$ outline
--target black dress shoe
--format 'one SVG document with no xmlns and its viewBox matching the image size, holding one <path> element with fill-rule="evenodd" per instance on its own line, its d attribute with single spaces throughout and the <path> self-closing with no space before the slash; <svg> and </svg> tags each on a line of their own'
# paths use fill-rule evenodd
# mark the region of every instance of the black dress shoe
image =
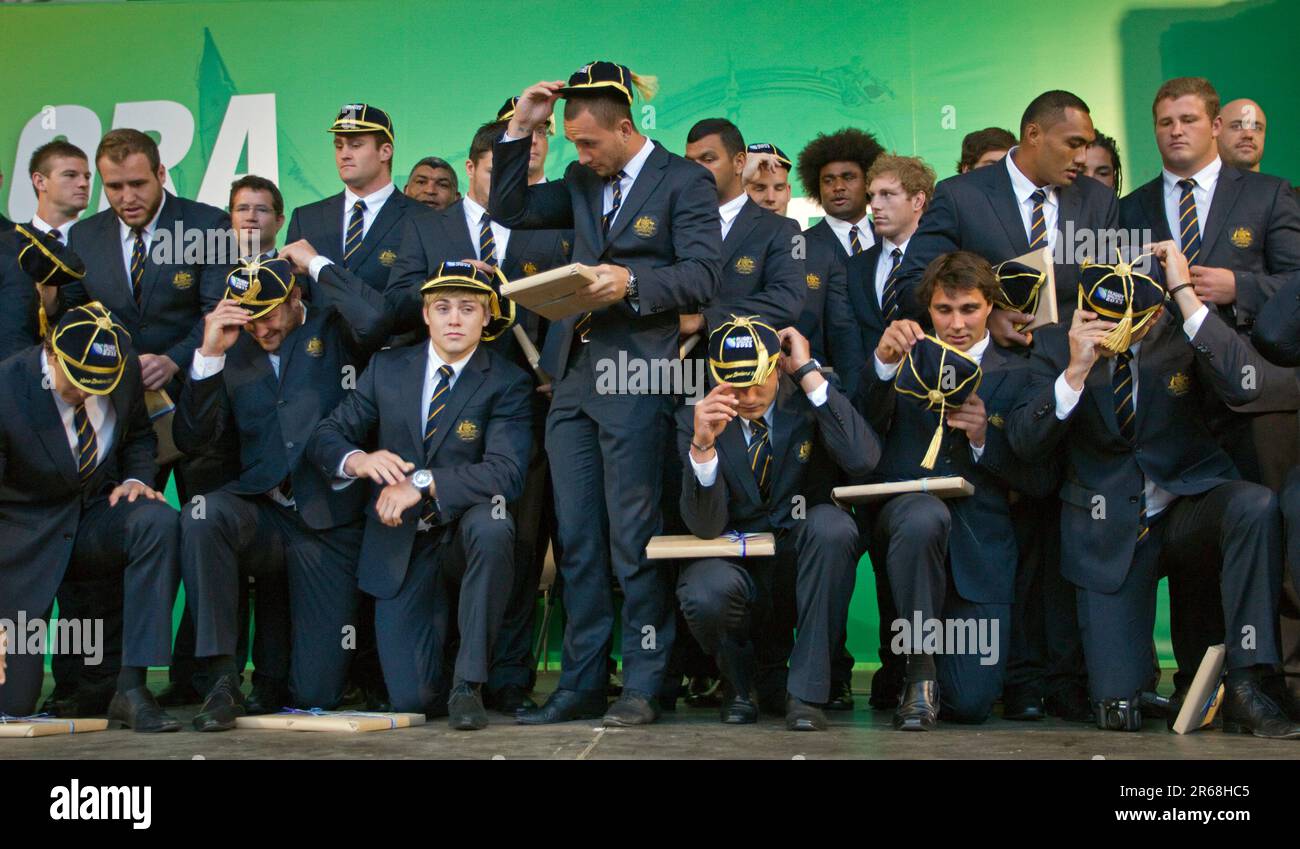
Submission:
<svg viewBox="0 0 1300 849">
<path fill-rule="evenodd" d="M 560 689 L 552 693 L 540 707 L 522 711 L 515 716 L 518 723 L 529 725 L 538 725 L 599 718 L 603 716 L 608 705 L 605 695 L 602 691 L 584 692 Z"/>
<path fill-rule="evenodd" d="M 181 730 L 181 723 L 161 708 L 147 687 L 138 687 L 123 693 L 115 693 L 109 705 L 108 718 L 141 733 L 175 732 Z"/>
<path fill-rule="evenodd" d="M 725 701 L 721 690 L 721 680 L 703 676 L 694 676 L 689 681 L 685 701 L 688 706 L 694 708 L 714 708 L 721 707 Z"/>
<path fill-rule="evenodd" d="M 824 710 L 833 711 L 852 711 L 855 705 L 852 691 L 848 682 L 832 681 L 830 698 L 824 706 Z"/>
<path fill-rule="evenodd" d="M 524 688 L 518 685 L 508 684 L 497 690 L 484 699 L 484 704 L 503 714 L 514 717 L 520 710 L 531 710 L 537 707 L 535 702 Z"/>
<path fill-rule="evenodd" d="M 1045 708 L 1049 715 L 1063 719 L 1068 722 L 1085 723 L 1096 723 L 1096 714 L 1094 708 L 1087 695 L 1081 687 L 1071 687 L 1048 696 L 1045 700 Z"/>
<path fill-rule="evenodd" d="M 899 663 L 897 669 L 882 667 L 873 674 L 870 685 L 869 705 L 876 710 L 892 710 L 897 707 L 903 686 L 903 664 Z"/>
<path fill-rule="evenodd" d="M 200 711 L 192 720 L 193 727 L 200 732 L 211 732 L 226 731 L 235 728 L 236 720 L 247 713 L 244 697 L 240 689 L 240 677 L 227 674 L 219 677 L 205 699 Z"/>
<path fill-rule="evenodd" d="M 609 727 L 626 727 L 650 724 L 659 718 L 659 710 L 653 698 L 625 688 L 619 698 L 611 705 L 602 718 L 602 725 Z"/>
<path fill-rule="evenodd" d="M 1042 720 L 1046 715 L 1043 699 L 1037 696 L 1014 694 L 1010 696 L 1004 695 L 1003 703 L 1002 718 L 1006 720 L 1019 721 L 1035 721 Z"/>
<path fill-rule="evenodd" d="M 449 696 L 448 703 L 448 723 L 453 730 L 480 730 L 488 726 L 488 716 L 482 700 L 480 685 L 462 682 L 454 687 Z"/>
<path fill-rule="evenodd" d="M 789 694 L 786 701 L 785 721 L 787 729 L 791 731 L 823 731 L 827 729 L 828 725 L 826 717 L 823 711 L 819 706 L 805 702 Z"/>
<path fill-rule="evenodd" d="M 1260 684 L 1265 694 L 1269 696 L 1281 709 L 1288 719 L 1294 722 L 1300 722 L 1300 703 L 1287 683 L 1287 675 L 1280 673 L 1267 675 L 1261 679 Z"/>
<path fill-rule="evenodd" d="M 367 712 L 392 712 L 393 710 L 386 688 L 382 686 L 364 687 L 364 700 Z"/>
<path fill-rule="evenodd" d="M 157 697 L 157 703 L 163 707 L 177 707 L 200 704 L 203 700 L 203 696 L 190 683 L 171 682 Z"/>
<path fill-rule="evenodd" d="M 896 729 L 906 731 L 930 731 L 936 726 L 939 703 L 938 681 L 926 680 L 906 683 L 903 695 L 893 717 L 893 724 Z"/>
<path fill-rule="evenodd" d="M 736 693 L 728 692 L 724 696 L 720 709 L 720 717 L 722 722 L 726 724 L 749 724 L 756 723 L 758 719 L 758 706 L 748 693 Z"/>
<path fill-rule="evenodd" d="M 1223 710 L 1223 732 L 1228 733 L 1250 733 L 1258 737 L 1273 739 L 1300 739 L 1300 725 L 1290 720 L 1279 705 L 1267 695 L 1259 682 L 1250 680 L 1242 682 L 1226 684 Z"/>
<path fill-rule="evenodd" d="M 280 683 L 267 683 L 259 682 L 254 684 L 251 694 L 245 698 L 245 709 L 248 716 L 278 713 L 286 707 L 292 705 L 292 699 L 287 686 Z"/>
</svg>

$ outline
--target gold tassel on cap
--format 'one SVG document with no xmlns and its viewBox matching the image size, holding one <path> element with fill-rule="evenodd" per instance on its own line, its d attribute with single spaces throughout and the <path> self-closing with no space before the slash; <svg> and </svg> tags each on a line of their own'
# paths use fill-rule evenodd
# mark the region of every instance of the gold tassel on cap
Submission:
<svg viewBox="0 0 1300 849">
<path fill-rule="evenodd" d="M 937 399 L 940 403 L 939 422 L 933 435 L 926 453 L 921 462 L 921 466 L 927 470 L 933 470 L 937 461 L 942 441 L 946 409 L 946 397 L 938 390 L 930 390 L 929 395 L 929 400 L 933 401 Z"/>
<path fill-rule="evenodd" d="M 1102 340 L 1102 346 L 1108 350 L 1116 353 L 1127 350 L 1130 346 L 1133 330 L 1133 299 L 1135 295 L 1131 275 L 1131 267 L 1126 263 L 1121 262 L 1115 266 L 1115 273 L 1122 282 L 1126 305 L 1124 314 L 1116 326 Z"/>
<path fill-rule="evenodd" d="M 631 81 L 644 100 L 648 101 L 653 99 L 659 91 L 659 84 L 658 77 L 654 75 L 643 75 L 635 73 L 631 73 Z"/>
</svg>

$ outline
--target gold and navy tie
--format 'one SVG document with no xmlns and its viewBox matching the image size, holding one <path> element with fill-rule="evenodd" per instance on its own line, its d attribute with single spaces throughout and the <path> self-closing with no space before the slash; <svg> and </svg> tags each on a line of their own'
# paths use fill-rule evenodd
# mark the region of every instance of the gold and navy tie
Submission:
<svg viewBox="0 0 1300 849">
<path fill-rule="evenodd" d="M 147 257 L 147 249 L 143 237 L 143 231 L 139 229 L 134 229 L 134 242 L 131 257 L 131 281 L 133 298 L 137 306 L 141 303 L 142 287 L 142 280 Z"/>
<path fill-rule="evenodd" d="M 74 410 L 74 423 L 77 433 L 78 455 L 78 471 L 80 483 L 85 486 L 93 474 L 96 467 L 98 451 L 97 440 L 94 429 L 91 425 L 84 403 L 76 406 Z"/>
<path fill-rule="evenodd" d="M 1116 355 L 1114 372 L 1112 380 L 1116 416 L 1121 435 L 1130 443 L 1135 442 L 1135 406 L 1133 400 L 1133 390 L 1132 353 L 1127 350 Z M 1138 543 L 1142 542 L 1149 533 L 1146 511 L 1145 488 L 1140 498 Z"/>
<path fill-rule="evenodd" d="M 345 236 L 343 260 L 346 262 L 361 244 L 364 236 L 364 214 L 366 207 L 364 201 L 357 199 L 352 208 L 347 232 Z"/>
<path fill-rule="evenodd" d="M 766 499 L 770 492 L 770 468 L 772 455 L 767 425 L 761 420 L 750 421 L 751 437 L 747 452 L 749 461 L 762 497 Z"/>
<path fill-rule="evenodd" d="M 863 251 L 860 239 L 860 228 L 856 225 L 852 225 L 849 232 L 850 238 L 850 255 L 857 255 Z"/>
<path fill-rule="evenodd" d="M 621 181 L 627 176 L 624 171 L 617 172 L 619 173 L 607 179 L 612 189 L 612 202 L 610 210 L 602 216 L 602 233 L 607 236 L 612 223 L 618 212 L 621 205 L 622 195 Z"/>
<path fill-rule="evenodd" d="M 1195 264 L 1199 256 L 1201 245 L 1201 235 L 1193 190 L 1197 183 L 1192 179 L 1183 179 L 1178 182 L 1181 192 L 1179 202 L 1179 211 L 1180 245 L 1189 265 Z"/>
<path fill-rule="evenodd" d="M 897 272 L 900 266 L 902 255 L 902 250 L 896 247 L 891 252 L 891 267 L 884 284 L 881 301 L 882 311 L 885 321 L 890 322 L 897 318 L 898 310 Z"/>
<path fill-rule="evenodd" d="M 423 440 L 426 462 L 431 463 L 434 449 L 434 442 L 439 426 L 441 414 L 446 406 L 446 395 L 449 391 L 453 370 L 449 365 L 443 365 L 437 370 L 440 378 L 431 396 Z M 421 519 L 431 525 L 437 524 L 438 513 L 434 500 L 425 494 Z"/>
<path fill-rule="evenodd" d="M 1030 242 L 1029 246 L 1031 250 L 1040 247 L 1040 243 L 1045 242 L 1047 235 L 1044 209 L 1046 198 L 1046 193 L 1044 189 L 1037 189 L 1031 194 L 1030 199 L 1034 203 L 1030 217 Z"/>
<path fill-rule="evenodd" d="M 489 214 L 485 211 L 481 217 L 479 229 L 478 240 L 479 260 L 494 267 L 498 265 L 494 236 L 491 226 L 491 219 Z"/>
</svg>

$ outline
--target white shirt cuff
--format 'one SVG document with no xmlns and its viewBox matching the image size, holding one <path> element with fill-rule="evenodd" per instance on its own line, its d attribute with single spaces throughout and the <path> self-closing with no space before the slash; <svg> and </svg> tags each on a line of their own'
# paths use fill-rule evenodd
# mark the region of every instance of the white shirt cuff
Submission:
<svg viewBox="0 0 1300 849">
<path fill-rule="evenodd" d="M 508 129 L 504 131 L 500 140 L 504 142 L 514 141 L 519 140 L 527 137 L 514 137 L 510 135 Z"/>
<path fill-rule="evenodd" d="M 1082 391 L 1075 391 L 1067 382 L 1063 372 L 1055 381 L 1054 390 L 1056 405 L 1056 417 L 1063 422 L 1074 409 L 1082 395 Z"/>
<path fill-rule="evenodd" d="M 364 454 L 365 452 L 358 450 L 354 450 L 347 453 L 340 462 L 335 474 L 335 479 L 331 486 L 333 490 L 338 491 L 344 489 L 358 479 L 356 476 L 349 475 L 345 470 L 348 459 L 352 456 L 358 454 Z"/>
<path fill-rule="evenodd" d="M 225 354 L 214 357 L 203 356 L 196 348 L 193 358 L 190 371 L 190 379 L 195 380 L 201 380 L 219 373 L 223 370 L 225 361 Z"/>
<path fill-rule="evenodd" d="M 885 364 L 873 353 L 873 361 L 876 373 L 879 379 L 886 381 L 893 380 L 901 366 L 901 362 L 890 365 Z"/>
<path fill-rule="evenodd" d="M 688 455 L 689 459 L 697 480 L 702 487 L 712 487 L 716 481 L 718 465 L 718 455 L 715 445 L 713 457 L 704 463 L 700 463 L 695 460 L 693 456 Z"/>
<path fill-rule="evenodd" d="M 1183 326 L 1184 331 L 1189 340 L 1193 339 L 1199 331 L 1202 324 L 1208 314 L 1208 308 L 1203 302 L 1198 309 L 1189 317 L 1184 321 Z"/>
<path fill-rule="evenodd" d="M 984 453 L 987 446 L 987 438 L 984 445 L 977 447 L 973 445 L 970 445 L 971 454 L 974 462 L 979 463 Z"/>
<path fill-rule="evenodd" d="M 822 383 L 812 391 L 806 393 L 808 400 L 812 403 L 814 407 L 819 407 L 827 403 L 829 382 L 824 379 Z"/>
<path fill-rule="evenodd" d="M 318 255 L 309 262 L 308 270 L 310 278 L 315 282 L 321 270 L 328 265 L 332 264 L 331 260 L 324 256 Z"/>
</svg>

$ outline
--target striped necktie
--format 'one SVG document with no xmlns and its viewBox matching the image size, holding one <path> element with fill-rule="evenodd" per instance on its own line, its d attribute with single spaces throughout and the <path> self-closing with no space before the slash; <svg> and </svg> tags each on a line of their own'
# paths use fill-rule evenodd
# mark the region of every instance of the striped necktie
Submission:
<svg viewBox="0 0 1300 849">
<path fill-rule="evenodd" d="M 134 242 L 131 257 L 131 282 L 133 298 L 137 306 L 141 304 L 142 290 L 142 280 L 147 257 L 147 249 L 143 237 L 143 229 L 134 229 Z"/>
<path fill-rule="evenodd" d="M 617 174 L 607 179 L 612 189 L 612 202 L 610 210 L 602 216 L 602 233 L 607 236 L 613 221 L 620 209 L 622 198 L 621 180 L 626 178 L 625 172 L 620 170 Z"/>
<path fill-rule="evenodd" d="M 901 262 L 902 250 L 896 247 L 891 252 L 891 267 L 884 283 L 881 300 L 882 312 L 887 323 L 896 319 L 898 314 L 898 297 L 896 277 Z"/>
<path fill-rule="evenodd" d="M 860 228 L 856 225 L 852 225 L 849 232 L 850 255 L 857 255 L 863 251 L 860 239 Z"/>
<path fill-rule="evenodd" d="M 1114 373 L 1112 379 L 1116 416 L 1121 435 L 1130 443 L 1135 442 L 1135 405 L 1133 399 L 1133 381 L 1132 362 L 1133 354 L 1128 350 L 1116 355 Z M 1138 542 L 1141 543 L 1149 533 L 1146 510 L 1145 487 L 1140 497 Z"/>
<path fill-rule="evenodd" d="M 768 427 L 763 420 L 754 420 L 749 423 L 751 431 L 751 438 L 747 451 L 748 459 L 761 495 L 766 500 L 770 492 L 770 468 L 772 456 Z"/>
<path fill-rule="evenodd" d="M 1046 191 L 1040 188 L 1031 193 L 1030 200 L 1034 203 L 1030 217 L 1030 242 L 1029 246 L 1031 250 L 1040 247 L 1040 243 L 1046 240 L 1047 234 L 1044 209 L 1046 198 Z"/>
<path fill-rule="evenodd" d="M 439 427 L 441 415 L 446 405 L 445 395 L 449 392 L 453 369 L 447 365 L 439 366 L 438 372 L 440 379 L 437 383 L 430 399 L 423 439 L 426 462 L 431 464 L 434 450 L 435 438 Z M 421 519 L 431 526 L 437 524 L 438 512 L 434 501 L 426 495 Z"/>
<path fill-rule="evenodd" d="M 480 220 L 478 239 L 479 260 L 494 267 L 498 265 L 494 236 L 491 225 L 490 215 L 485 211 Z"/>
<path fill-rule="evenodd" d="M 1181 192 L 1179 202 L 1179 213 L 1180 245 L 1189 265 L 1196 263 L 1201 249 L 1201 235 L 1193 190 L 1197 182 L 1191 178 L 1178 181 Z"/>
<path fill-rule="evenodd" d="M 365 201 L 358 199 L 353 205 L 344 244 L 344 261 L 346 262 L 362 243 L 364 236 L 364 215 L 366 208 Z"/>
<path fill-rule="evenodd" d="M 76 429 L 78 452 L 78 471 L 80 483 L 84 487 L 93 475 L 98 457 L 98 449 L 96 433 L 90 422 L 84 403 L 77 405 L 74 410 L 74 425 Z"/>
</svg>

